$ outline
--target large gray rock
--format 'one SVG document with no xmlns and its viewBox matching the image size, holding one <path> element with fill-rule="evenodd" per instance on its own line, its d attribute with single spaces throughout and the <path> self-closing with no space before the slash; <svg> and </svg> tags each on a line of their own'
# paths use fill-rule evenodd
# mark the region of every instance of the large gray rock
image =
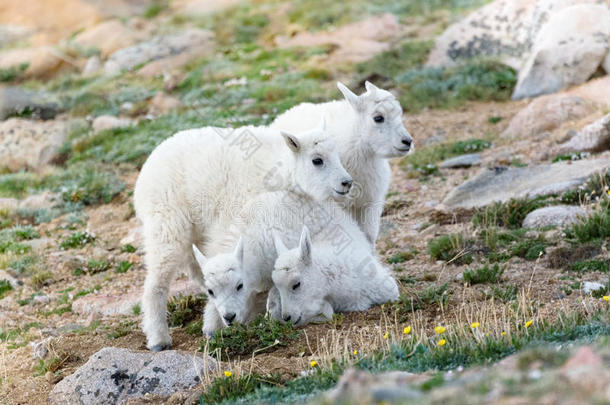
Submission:
<svg viewBox="0 0 610 405">
<path fill-rule="evenodd" d="M 481 164 L 481 159 L 480 154 L 469 154 L 463 155 L 448 159 L 440 163 L 440 168 L 467 168 L 473 166 L 477 166 Z"/>
<path fill-rule="evenodd" d="M 449 66 L 476 57 L 495 57 L 507 65 L 519 70 L 529 54 L 537 34 L 544 24 L 548 20 L 550 15 L 564 8 L 577 4 L 598 3 L 598 0 L 496 0 L 475 11 L 462 20 L 448 27 L 442 35 L 437 38 L 435 45 L 429 56 L 427 64 L 431 66 Z"/>
<path fill-rule="evenodd" d="M 561 146 L 561 153 L 575 152 L 579 151 L 598 152 L 610 149 L 610 114 L 605 115 L 605 116 L 582 129 L 577 135 Z"/>
<path fill-rule="evenodd" d="M 579 221 L 582 218 L 586 216 L 585 210 L 579 206 L 551 206 L 537 209 L 529 213 L 525 218 L 523 222 L 523 228 L 541 228 L 549 226 L 557 226 L 564 227 Z"/>
<path fill-rule="evenodd" d="M 12 115 L 27 112 L 31 113 L 34 118 L 40 118 L 45 120 L 54 118 L 60 111 L 60 106 L 58 102 L 47 95 L 25 90 L 18 87 L 0 87 L 0 121 Z"/>
<path fill-rule="evenodd" d="M 69 127 L 68 123 L 61 121 L 40 121 L 12 118 L 0 123 L 0 168 L 7 168 L 12 171 L 16 171 L 27 168 L 37 170 L 51 163 L 59 156 L 60 150 L 67 138 Z"/>
<path fill-rule="evenodd" d="M 582 184 L 593 174 L 610 167 L 610 157 L 593 160 L 584 160 L 573 162 L 560 162 L 550 165 L 533 166 L 522 168 L 512 167 L 508 168 L 504 167 L 489 169 L 485 169 L 474 178 L 467 181 L 450 192 L 441 204 L 448 208 L 471 208 L 485 206 L 496 201 L 505 202 L 512 198 L 518 198 L 528 196 L 533 197 L 564 192 L 569 189 L 577 187 Z"/>
<path fill-rule="evenodd" d="M 198 356 L 177 351 L 151 352 L 135 352 L 122 348 L 106 347 L 92 355 L 86 363 L 56 385 L 49 396 L 48 403 L 53 404 L 87 404 L 91 405 L 104 404 L 119 404 L 130 399 L 142 398 L 147 395 L 153 395 L 167 398 L 176 392 L 195 387 L 200 384 L 202 377 L 209 371 L 216 369 L 217 363 L 211 358 L 204 359 Z"/>
<path fill-rule="evenodd" d="M 513 94 L 513 99 L 518 99 L 556 92 L 569 86 L 583 83 L 589 79 L 603 63 L 610 47 L 610 9 L 604 4 L 582 4 L 565 8 L 551 15 L 549 20 L 540 30 L 535 38 L 533 48 L 531 53 L 519 71 L 519 78 Z"/>
<path fill-rule="evenodd" d="M 516 114 L 511 120 L 508 126 L 501 136 L 510 138 L 535 136 L 545 131 L 550 131 L 560 126 L 565 122 L 583 118 L 595 111 L 596 107 L 595 103 L 576 95 L 566 94 L 554 94 L 544 96 L 534 99 L 531 103 Z"/>
<path fill-rule="evenodd" d="M 142 42 L 130 47 L 118 50 L 110 55 L 106 63 L 104 68 L 107 74 L 117 74 L 124 70 L 131 70 L 138 66 L 148 62 L 181 54 L 188 51 L 192 48 L 200 48 L 206 45 L 212 46 L 211 42 L 213 35 L 210 31 L 198 29 L 189 29 L 176 34 L 164 35 L 155 37 L 148 41 Z"/>
<path fill-rule="evenodd" d="M 348 369 L 341 377 L 334 388 L 323 395 L 326 403 L 347 404 L 352 403 L 364 404 L 369 403 L 383 403 L 397 401 L 404 402 L 410 400 L 417 400 L 423 396 L 420 390 L 414 389 L 414 386 L 429 379 L 431 375 L 423 374 L 416 374 L 408 372 L 399 371 L 395 371 L 378 374 L 372 374 L 366 371 L 362 371 L 354 369 Z"/>
</svg>

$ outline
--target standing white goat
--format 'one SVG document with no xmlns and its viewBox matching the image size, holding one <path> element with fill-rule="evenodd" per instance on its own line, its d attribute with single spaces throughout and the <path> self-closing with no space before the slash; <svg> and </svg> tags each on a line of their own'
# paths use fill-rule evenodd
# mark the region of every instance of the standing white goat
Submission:
<svg viewBox="0 0 610 405">
<path fill-rule="evenodd" d="M 147 273 L 142 300 L 143 328 L 147 338 L 147 347 L 155 351 L 167 349 L 171 343 L 166 317 L 166 308 L 170 284 L 178 272 L 185 270 L 199 283 L 203 285 L 202 273 L 194 259 L 191 247 L 194 243 L 208 255 L 216 255 L 227 250 L 226 229 L 246 202 L 254 196 L 267 191 L 296 188 L 321 200 L 343 197 L 349 191 L 352 181 L 345 170 L 336 170 L 336 165 L 325 164 L 328 154 L 320 140 L 323 131 L 316 129 L 297 136 L 282 131 L 283 140 L 279 137 L 278 130 L 258 127 L 245 127 L 237 130 L 214 128 L 204 128 L 180 132 L 158 146 L 145 163 L 135 186 L 134 203 L 137 215 L 143 223 Z M 335 151 L 337 165 L 341 167 Z"/>
<path fill-rule="evenodd" d="M 391 170 L 387 159 L 404 156 L 412 149 L 412 138 L 402 123 L 402 109 L 399 103 L 391 93 L 375 86 L 367 81 L 365 84 L 367 91 L 359 97 L 340 82 L 337 86 L 346 99 L 319 104 L 303 103 L 292 108 L 276 118 L 270 127 L 288 131 L 303 131 L 311 128 L 311 123 L 326 117 L 328 131 L 338 143 L 342 163 L 354 180 L 354 187 L 347 199 L 346 206 L 374 248 L 379 231 L 381 213 L 391 178 Z"/>
<path fill-rule="evenodd" d="M 320 319 L 331 319 L 334 313 L 366 310 L 374 305 L 396 300 L 400 297 L 397 284 L 386 268 L 370 253 L 366 246 L 353 243 L 339 254 L 334 253 L 333 247 L 326 243 L 312 243 L 308 228 L 304 225 L 298 247 L 288 250 L 280 238 L 275 236 L 275 242 L 278 255 L 272 274 L 272 278 L 277 291 L 269 294 L 269 306 L 277 311 L 281 306 L 281 319 L 299 326 Z M 279 296 L 281 303 L 273 302 Z"/>
</svg>

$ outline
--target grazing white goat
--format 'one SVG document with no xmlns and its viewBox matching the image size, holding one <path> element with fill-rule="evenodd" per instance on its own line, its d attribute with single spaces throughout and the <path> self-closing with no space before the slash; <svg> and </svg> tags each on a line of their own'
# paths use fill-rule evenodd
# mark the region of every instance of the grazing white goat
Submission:
<svg viewBox="0 0 610 405">
<path fill-rule="evenodd" d="M 328 243 L 312 243 L 308 228 L 304 225 L 298 247 L 288 250 L 280 238 L 276 237 L 275 242 L 278 255 L 272 275 L 273 282 L 277 290 L 269 295 L 269 307 L 277 311 L 281 307 L 281 318 L 298 326 L 320 319 L 331 319 L 334 313 L 366 310 L 374 305 L 397 300 L 399 296 L 397 283 L 386 268 L 371 254 L 366 246 L 352 243 L 338 255 Z M 271 302 L 279 297 L 281 303 Z"/>
</svg>

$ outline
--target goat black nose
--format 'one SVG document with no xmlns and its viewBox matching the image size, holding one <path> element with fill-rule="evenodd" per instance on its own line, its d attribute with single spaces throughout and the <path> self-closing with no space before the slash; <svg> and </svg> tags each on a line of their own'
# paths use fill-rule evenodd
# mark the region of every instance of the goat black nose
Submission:
<svg viewBox="0 0 610 405">
<path fill-rule="evenodd" d="M 407 138 L 403 138 L 405 139 L 402 139 L 402 143 L 408 147 L 410 147 L 412 143 L 412 140 Z"/>
<path fill-rule="evenodd" d="M 288 316 L 284 316 L 284 318 L 283 318 L 285 322 L 287 322 L 291 320 L 291 316 L 289 314 Z"/>
<path fill-rule="evenodd" d="M 230 323 L 231 322 L 235 319 L 236 315 L 235 313 L 226 313 L 223 317 L 226 321 Z"/>
<path fill-rule="evenodd" d="M 341 182 L 343 183 L 341 183 L 344 187 L 351 188 L 352 184 L 353 184 L 353 180 L 349 179 L 351 180 L 345 180 Z"/>
</svg>

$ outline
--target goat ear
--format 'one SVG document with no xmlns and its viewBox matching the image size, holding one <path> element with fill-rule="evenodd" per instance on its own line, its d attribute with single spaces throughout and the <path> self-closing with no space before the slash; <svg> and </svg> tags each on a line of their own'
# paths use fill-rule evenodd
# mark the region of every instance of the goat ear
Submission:
<svg viewBox="0 0 610 405">
<path fill-rule="evenodd" d="M 301 258 L 304 262 L 309 263 L 311 262 L 311 252 L 312 250 L 310 233 L 307 226 L 303 226 L 303 228 L 299 244 Z"/>
<path fill-rule="evenodd" d="M 197 247 L 197 246 L 193 244 L 192 247 L 195 258 L 199 265 L 202 270 L 207 262 L 207 259 L 201 252 Z"/>
<path fill-rule="evenodd" d="M 244 247 L 243 238 L 240 236 L 234 251 L 234 254 L 237 258 L 240 263 L 243 263 L 243 259 Z"/>
<path fill-rule="evenodd" d="M 325 112 L 322 117 L 321 124 L 320 122 L 319 129 L 322 131 L 326 131 L 327 126 L 326 121 L 327 123 L 326 114 Z"/>
<path fill-rule="evenodd" d="M 301 144 L 297 137 L 294 135 L 284 131 L 280 131 L 280 132 L 284 139 L 287 145 L 290 149 L 292 151 L 295 153 L 299 152 L 301 148 Z"/>
<path fill-rule="evenodd" d="M 374 96 L 376 93 L 378 89 L 379 88 L 367 80 L 365 83 L 365 87 L 367 91 L 369 96 Z"/>
<path fill-rule="evenodd" d="M 272 235 L 276 252 L 278 256 L 288 251 L 288 249 L 283 242 L 280 236 L 279 232 L 275 231 L 277 230 L 272 230 Z"/>
<path fill-rule="evenodd" d="M 337 86 L 339 90 L 343 95 L 344 97 L 348 102 L 354 109 L 358 109 L 360 105 L 360 98 L 354 93 L 346 86 L 340 82 L 337 82 Z"/>
</svg>

